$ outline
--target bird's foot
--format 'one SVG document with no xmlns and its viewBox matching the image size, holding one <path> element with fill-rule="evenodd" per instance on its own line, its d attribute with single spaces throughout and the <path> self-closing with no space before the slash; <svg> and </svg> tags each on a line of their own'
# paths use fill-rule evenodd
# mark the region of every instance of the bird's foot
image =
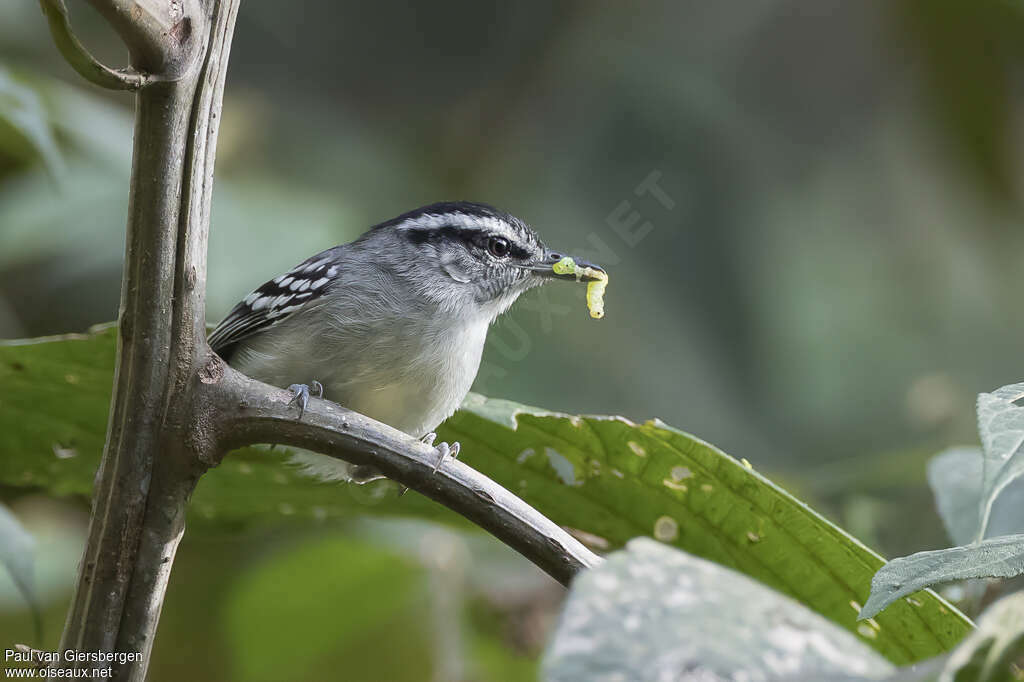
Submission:
<svg viewBox="0 0 1024 682">
<path fill-rule="evenodd" d="M 311 390 L 315 392 L 316 397 L 323 398 L 323 386 L 319 381 L 313 380 L 310 385 L 304 384 L 293 384 L 289 386 L 287 390 L 295 394 L 289 404 L 298 403 L 300 410 L 299 419 L 301 420 L 309 400 Z"/>
<path fill-rule="evenodd" d="M 438 458 L 433 470 L 435 474 L 444 463 L 449 456 L 454 460 L 458 457 L 461 447 L 459 442 L 454 442 L 450 444 L 443 442 L 435 447 L 435 450 L 438 454 Z"/>
<path fill-rule="evenodd" d="M 447 457 L 451 456 L 455 460 L 460 452 L 460 443 L 456 442 L 450 444 L 443 442 L 434 448 L 438 453 L 438 459 L 433 471 L 436 473 Z M 433 446 L 437 436 L 436 432 L 430 432 L 419 439 L 424 443 Z"/>
<path fill-rule="evenodd" d="M 433 471 L 435 474 L 449 455 L 452 459 L 456 459 L 460 451 L 461 445 L 457 442 L 450 444 L 443 442 L 434 448 L 438 453 L 438 459 Z M 420 438 L 421 442 L 432 446 L 436 440 L 437 434 L 432 431 Z M 405 486 L 401 486 L 399 492 L 399 498 L 410 490 Z"/>
</svg>

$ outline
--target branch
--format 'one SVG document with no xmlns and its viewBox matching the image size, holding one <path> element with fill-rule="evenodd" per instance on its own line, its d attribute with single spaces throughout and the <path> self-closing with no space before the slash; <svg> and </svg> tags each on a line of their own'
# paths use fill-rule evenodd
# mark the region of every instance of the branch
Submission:
<svg viewBox="0 0 1024 682">
<path fill-rule="evenodd" d="M 135 90 L 141 88 L 147 82 L 147 76 L 132 69 L 117 70 L 107 67 L 90 54 L 71 31 L 69 16 L 63 0 L 39 0 L 42 10 L 47 19 L 51 34 L 58 49 L 67 62 L 85 79 L 104 88 L 116 90 Z"/>
<path fill-rule="evenodd" d="M 209 390 L 203 398 L 217 415 L 221 451 L 258 443 L 272 443 L 300 447 L 325 454 L 359 465 L 371 465 L 388 477 L 442 504 L 488 531 L 565 585 L 582 569 L 596 566 L 602 560 L 560 527 L 510 492 L 465 464 L 456 460 L 448 461 L 434 473 L 438 453 L 433 448 L 388 426 L 328 401 L 311 399 L 300 421 L 297 408 L 289 404 L 291 393 L 253 380 L 232 369 L 214 355 L 202 374 Z"/>
<path fill-rule="evenodd" d="M 173 79 L 181 76 L 190 65 L 199 51 L 194 49 L 193 33 L 205 36 L 205 27 L 195 22 L 204 16 L 203 8 L 216 4 L 216 0 L 198 0 L 88 0 L 122 37 L 129 51 L 132 66 L 146 73 Z"/>
<path fill-rule="evenodd" d="M 171 395 L 171 391 L 192 368 L 172 364 L 174 317 L 180 315 L 181 304 L 175 300 L 173 287 L 179 256 L 177 234 L 182 211 L 182 190 L 195 84 L 184 81 L 157 81 L 139 91 L 122 290 L 119 315 L 117 363 L 105 446 L 94 490 L 93 511 L 78 581 L 62 639 L 62 647 L 90 651 L 115 651 L 127 592 L 137 560 L 155 462 L 174 455 L 169 452 L 176 442 L 165 431 L 168 410 L 187 403 L 187 395 Z"/>
<path fill-rule="evenodd" d="M 61 650 L 139 652 L 142 659 L 114 667 L 117 680 L 143 681 L 176 548 L 183 531 L 188 497 L 212 456 L 209 443 L 193 438 L 193 397 L 199 360 L 206 361 L 204 296 L 209 205 L 222 93 L 238 0 L 149 0 L 91 0 L 123 37 L 132 55 L 132 65 L 154 75 L 138 93 L 116 372 L 104 454 L 97 476 L 88 538 L 61 643 Z M 53 666 L 78 672 L 85 664 L 62 659 Z M 165 31 L 163 13 L 175 20 Z"/>
<path fill-rule="evenodd" d="M 205 307 L 207 244 L 217 139 L 229 53 L 240 0 L 219 0 L 212 5 L 205 57 L 197 72 L 189 129 L 190 139 L 185 146 L 172 297 L 169 364 L 178 371 L 173 374 L 163 438 L 166 449 L 156 457 L 134 572 L 124 608 L 117 643 L 119 651 L 141 651 L 148 662 L 177 546 L 184 532 L 185 514 L 192 490 L 212 459 L 214 442 L 201 427 L 203 416 L 191 399 L 197 387 L 203 386 L 195 369 L 203 366 L 211 350 L 206 342 Z M 132 668 L 129 680 L 144 678 L 145 665 Z"/>
</svg>

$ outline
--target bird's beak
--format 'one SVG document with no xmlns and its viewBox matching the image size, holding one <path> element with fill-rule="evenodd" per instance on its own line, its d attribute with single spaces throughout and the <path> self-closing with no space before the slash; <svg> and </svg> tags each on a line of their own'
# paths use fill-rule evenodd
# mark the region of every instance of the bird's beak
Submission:
<svg viewBox="0 0 1024 682">
<path fill-rule="evenodd" d="M 572 273 L 559 274 L 554 271 L 553 266 L 564 258 L 566 254 L 548 250 L 539 261 L 523 267 L 532 271 L 539 276 L 563 280 L 587 282 L 596 281 L 600 278 L 585 274 L 578 277 Z M 601 273 L 606 272 L 600 266 L 578 258 L 572 257 L 578 269 L 590 268 Z"/>
</svg>

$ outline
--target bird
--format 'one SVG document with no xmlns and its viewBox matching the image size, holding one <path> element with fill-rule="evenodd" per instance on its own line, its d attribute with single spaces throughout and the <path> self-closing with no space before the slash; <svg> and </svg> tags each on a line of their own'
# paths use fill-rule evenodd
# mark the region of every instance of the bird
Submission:
<svg viewBox="0 0 1024 682">
<path fill-rule="evenodd" d="M 429 204 L 373 226 L 355 240 L 318 253 L 252 291 L 232 309 L 207 337 L 211 348 L 232 367 L 257 380 L 292 391 L 301 419 L 311 395 L 322 397 L 434 445 L 435 429 L 458 409 L 476 377 L 489 326 L 526 291 L 554 280 L 581 281 L 575 274 L 557 274 L 552 267 L 566 256 L 546 247 L 534 229 L 524 221 L 487 204 L 462 201 Z M 298 452 L 291 459 L 305 474 L 321 480 L 363 483 L 383 477 L 375 469 L 308 452 Z M 460 444 L 437 444 L 438 465 L 459 454 Z M 604 273 L 600 267 L 574 257 L 576 264 Z"/>
</svg>

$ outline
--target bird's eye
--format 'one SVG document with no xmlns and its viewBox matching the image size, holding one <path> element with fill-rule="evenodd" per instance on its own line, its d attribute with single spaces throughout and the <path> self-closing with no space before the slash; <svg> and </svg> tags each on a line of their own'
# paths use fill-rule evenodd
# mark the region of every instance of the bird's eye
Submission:
<svg viewBox="0 0 1024 682">
<path fill-rule="evenodd" d="M 492 237 L 488 240 L 487 247 L 489 252 L 494 256 L 498 258 L 502 258 L 507 257 L 511 249 L 510 243 L 507 239 L 500 237 Z"/>
</svg>

